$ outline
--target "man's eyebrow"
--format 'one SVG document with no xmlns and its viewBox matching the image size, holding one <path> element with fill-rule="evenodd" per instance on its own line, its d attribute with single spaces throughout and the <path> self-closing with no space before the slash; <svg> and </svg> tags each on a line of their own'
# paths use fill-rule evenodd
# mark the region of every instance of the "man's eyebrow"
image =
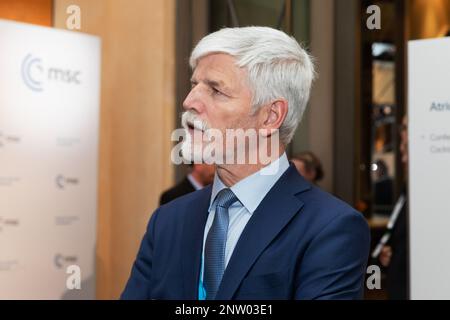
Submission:
<svg viewBox="0 0 450 320">
<path fill-rule="evenodd" d="M 225 92 L 225 94 L 232 94 L 233 92 L 232 88 L 226 85 L 225 82 L 224 82 L 220 80 L 216 81 L 214 80 L 210 80 L 206 79 L 205 82 L 207 84 L 211 87 L 215 88 L 219 88 L 221 90 Z"/>
<path fill-rule="evenodd" d="M 213 87 L 218 87 L 228 91 L 228 90 L 232 90 L 223 82 L 224 81 L 218 80 L 205 79 L 205 80 L 201 82 L 203 82 L 207 84 L 208 86 Z M 190 82 L 195 84 L 199 82 L 196 79 L 192 78 L 191 78 Z"/>
<path fill-rule="evenodd" d="M 207 84 L 212 87 L 225 87 L 225 86 L 224 82 L 219 80 L 220 81 L 210 80 L 206 79 L 205 82 Z"/>
</svg>

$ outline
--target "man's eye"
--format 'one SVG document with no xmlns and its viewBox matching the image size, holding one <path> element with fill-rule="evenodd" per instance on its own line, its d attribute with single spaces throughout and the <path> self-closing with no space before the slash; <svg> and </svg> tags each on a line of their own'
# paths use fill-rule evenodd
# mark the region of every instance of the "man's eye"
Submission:
<svg viewBox="0 0 450 320">
<path fill-rule="evenodd" d="M 212 88 L 214 94 L 217 95 L 222 95 L 222 92 L 221 92 L 215 88 Z"/>
</svg>

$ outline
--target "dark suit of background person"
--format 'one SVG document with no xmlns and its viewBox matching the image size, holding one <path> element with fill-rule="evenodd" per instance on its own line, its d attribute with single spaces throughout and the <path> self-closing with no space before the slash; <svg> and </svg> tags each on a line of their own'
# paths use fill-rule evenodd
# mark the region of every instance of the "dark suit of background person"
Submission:
<svg viewBox="0 0 450 320">
<path fill-rule="evenodd" d="M 197 190 L 187 177 L 185 177 L 180 183 L 168 190 L 167 190 L 161 195 L 160 200 L 160 205 L 166 204 L 167 203 L 186 194 L 193 192 Z"/>
<path fill-rule="evenodd" d="M 216 299 L 220 300 L 235 299 L 358 299 L 363 297 L 363 286 L 370 239 L 368 226 L 363 216 L 348 205 L 309 183 L 297 173 L 295 166 L 291 164 L 258 206 L 239 239 L 224 274 Z M 177 199 L 157 209 L 151 218 L 127 284 L 121 299 L 172 299 L 197 300 L 204 230 L 208 214 L 212 186 L 203 189 Z"/>
<path fill-rule="evenodd" d="M 205 186 L 213 182 L 214 174 L 215 170 L 213 165 L 201 164 L 191 164 L 191 171 L 180 183 L 168 190 L 163 193 L 160 198 L 160 205 L 165 204 L 179 197 L 184 195 L 201 189 Z"/>
<path fill-rule="evenodd" d="M 388 243 L 383 248 L 379 258 L 382 265 L 387 268 L 387 284 L 388 298 L 391 300 L 404 300 L 409 299 L 408 281 L 409 277 L 408 259 L 409 261 L 408 248 L 409 231 L 407 226 L 408 216 L 407 188 L 405 186 L 402 193 L 406 196 L 406 201 L 401 210 L 392 230 L 391 236 Z M 406 115 L 402 118 L 402 124 L 400 128 L 400 151 L 401 159 L 406 179 L 408 176 L 408 119 Z"/>
<path fill-rule="evenodd" d="M 408 256 L 407 247 L 408 232 L 407 223 L 407 201 L 402 208 L 392 231 L 392 235 L 388 244 L 392 249 L 393 253 L 387 268 L 387 288 L 389 299 L 394 300 L 404 300 L 408 299 L 408 273 L 407 260 Z M 404 194 L 407 194 L 405 190 Z"/>
</svg>

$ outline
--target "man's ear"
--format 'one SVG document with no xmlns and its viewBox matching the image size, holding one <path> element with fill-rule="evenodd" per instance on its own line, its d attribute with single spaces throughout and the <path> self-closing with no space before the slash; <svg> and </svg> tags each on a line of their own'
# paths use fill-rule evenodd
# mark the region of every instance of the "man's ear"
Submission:
<svg viewBox="0 0 450 320">
<path fill-rule="evenodd" d="M 262 135 L 268 137 L 281 127 L 287 115 L 288 109 L 288 101 L 285 99 L 279 99 L 274 101 L 268 106 L 263 114 L 263 121 L 261 129 L 267 129 L 262 131 Z"/>
</svg>

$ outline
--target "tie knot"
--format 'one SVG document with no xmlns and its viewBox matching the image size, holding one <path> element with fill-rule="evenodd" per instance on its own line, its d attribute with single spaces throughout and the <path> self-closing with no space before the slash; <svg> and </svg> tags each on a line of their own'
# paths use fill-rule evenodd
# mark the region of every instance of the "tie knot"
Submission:
<svg viewBox="0 0 450 320">
<path fill-rule="evenodd" d="M 232 204 L 238 200 L 235 194 L 228 188 L 221 190 L 217 195 L 216 197 L 217 201 L 217 206 L 224 207 L 222 208 L 227 208 L 232 205 Z"/>
</svg>

